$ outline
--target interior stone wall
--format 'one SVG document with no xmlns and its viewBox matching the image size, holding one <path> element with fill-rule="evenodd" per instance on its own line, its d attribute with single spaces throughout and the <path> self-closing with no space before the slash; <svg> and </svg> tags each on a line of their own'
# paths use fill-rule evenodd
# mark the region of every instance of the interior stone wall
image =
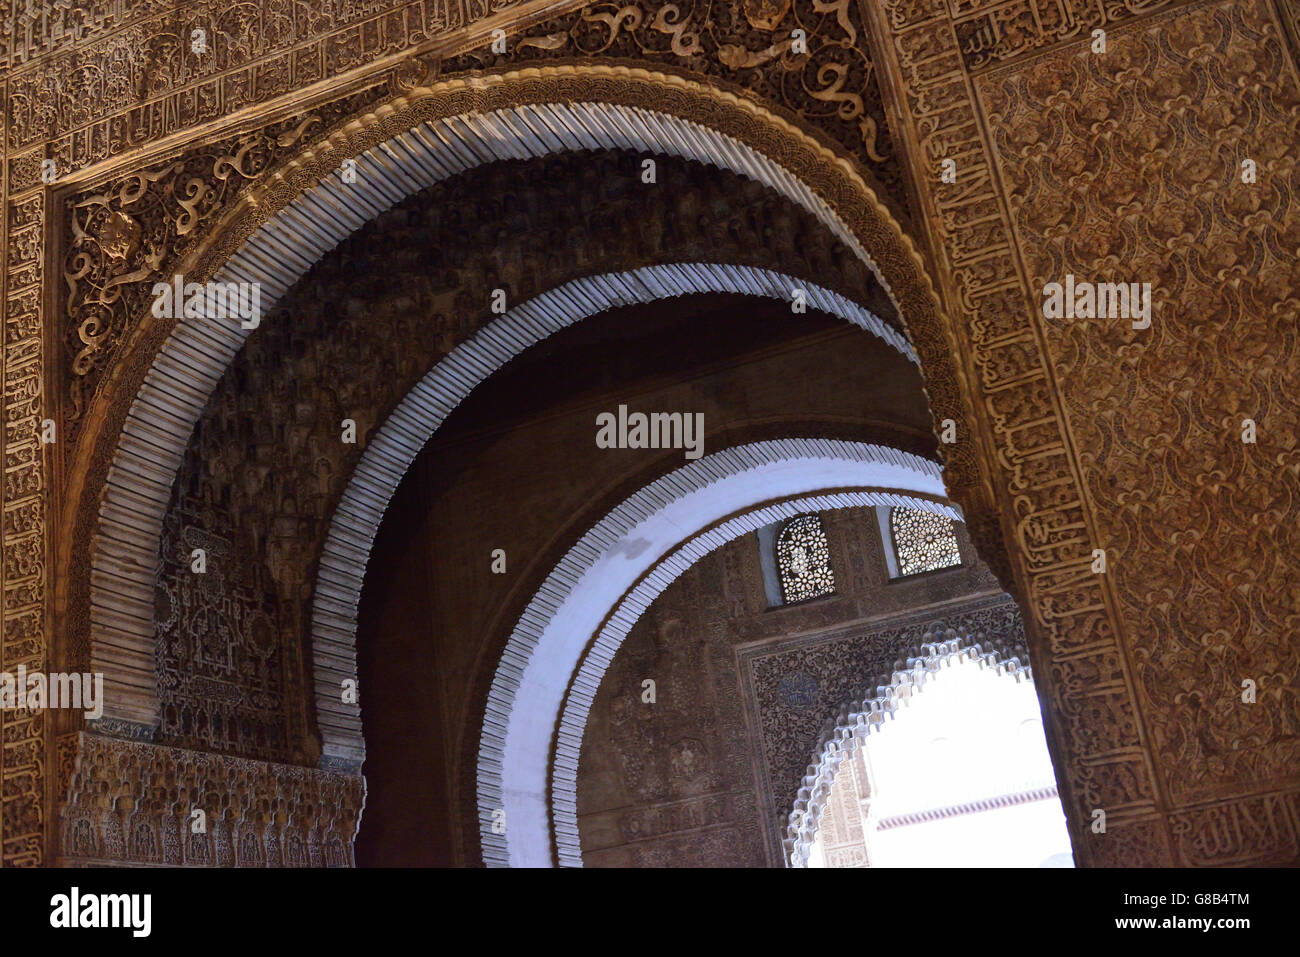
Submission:
<svg viewBox="0 0 1300 957">
<path fill-rule="evenodd" d="M 875 510 L 856 508 L 821 512 L 836 577 L 836 593 L 806 602 L 768 607 L 756 535 L 746 535 L 707 555 L 661 594 L 634 627 L 604 676 L 584 734 L 578 781 L 579 823 L 585 866 L 783 866 L 780 839 L 807 765 L 815 760 L 819 735 L 847 702 L 862 699 L 920 640 L 930 622 L 940 620 L 990 633 L 1009 615 L 1009 627 L 1018 629 L 1018 612 L 975 552 L 963 526 L 957 525 L 963 566 L 890 581 Z M 656 702 L 642 701 L 645 679 L 655 680 Z M 797 678 L 801 694 L 790 693 L 790 680 Z"/>
<path fill-rule="evenodd" d="M 1300 649 L 1300 606 L 1289 558 L 1300 550 L 1295 507 L 1300 487 L 1300 219 L 1294 216 L 1300 175 L 1293 153 L 1300 138 L 1300 85 L 1265 3 L 1203 4 L 1140 27 L 1113 31 L 1104 58 L 1081 45 L 977 77 L 976 91 L 993 133 L 993 159 L 1010 201 L 1010 222 L 1032 292 L 1060 275 L 1152 283 L 1156 305 L 1149 331 L 1103 320 L 1042 319 L 1043 341 L 1081 459 L 1099 541 L 1113 557 L 1111 578 L 1146 727 L 1153 738 L 1161 788 L 1171 808 L 1248 795 L 1262 812 L 1273 794 L 1300 800 Z M 1260 684 L 1257 707 L 1239 700 L 1244 678 Z M 1165 550 L 1168 558 L 1155 566 L 1135 557 L 1144 548 Z M 1241 441 L 1245 418 L 1258 424 L 1257 442 Z M 1258 163 L 1258 181 L 1242 182 L 1242 162 Z M 1069 102 L 1052 94 L 1064 84 L 1074 92 Z"/>
</svg>

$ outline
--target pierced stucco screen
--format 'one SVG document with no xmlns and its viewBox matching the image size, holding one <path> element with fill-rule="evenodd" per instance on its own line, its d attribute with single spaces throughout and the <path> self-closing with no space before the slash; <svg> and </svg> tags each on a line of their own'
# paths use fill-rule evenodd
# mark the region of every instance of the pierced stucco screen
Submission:
<svg viewBox="0 0 1300 957">
<path fill-rule="evenodd" d="M 953 521 L 946 517 L 913 509 L 894 507 L 890 513 L 890 529 L 900 577 L 960 565 L 961 558 Z"/>
<path fill-rule="evenodd" d="M 776 543 L 776 554 L 783 598 L 787 604 L 806 600 L 833 593 L 835 588 L 834 574 L 830 564 L 829 547 L 820 517 L 812 514 L 793 519 L 782 528 Z"/>
</svg>

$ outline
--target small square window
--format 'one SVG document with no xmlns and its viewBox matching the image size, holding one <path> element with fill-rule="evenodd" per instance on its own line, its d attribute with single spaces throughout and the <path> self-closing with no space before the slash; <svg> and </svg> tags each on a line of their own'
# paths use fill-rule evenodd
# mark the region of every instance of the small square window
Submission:
<svg viewBox="0 0 1300 957">
<path fill-rule="evenodd" d="M 830 563 L 829 548 L 822 522 L 818 515 L 803 515 L 790 520 L 782 527 L 776 538 L 775 553 L 782 599 L 786 605 L 834 593 L 835 577 Z"/>
<path fill-rule="evenodd" d="M 893 507 L 889 513 L 889 530 L 898 577 L 902 577 L 961 565 L 961 557 L 953 519 L 937 513 L 913 508 Z"/>
</svg>

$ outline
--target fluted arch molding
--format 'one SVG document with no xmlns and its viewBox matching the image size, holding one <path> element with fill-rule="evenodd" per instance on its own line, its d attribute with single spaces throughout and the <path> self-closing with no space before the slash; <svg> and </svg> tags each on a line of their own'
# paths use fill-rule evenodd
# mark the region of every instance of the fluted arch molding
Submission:
<svg viewBox="0 0 1300 957">
<path fill-rule="evenodd" d="M 941 308 L 916 248 L 851 164 L 792 123 L 748 100 L 680 76 L 624 66 L 589 64 L 527 69 L 448 80 L 411 92 L 353 120 L 265 177 L 177 268 L 189 280 L 262 282 L 265 313 L 322 254 L 381 211 L 437 180 L 481 163 L 566 150 L 624 148 L 706 161 L 763 183 L 811 212 L 872 269 L 904 320 L 927 380 L 931 408 L 937 419 L 971 420 Z M 90 595 L 91 666 L 106 675 L 106 718 L 148 724 L 156 720 L 152 590 L 163 517 L 190 434 L 214 388 L 249 332 L 233 322 L 145 317 L 134 327 L 123 353 L 155 357 L 139 376 L 118 370 L 90 417 L 102 423 L 100 438 L 79 447 L 68 476 L 72 496 L 91 503 L 99 474 L 105 486 L 97 508 L 82 506 L 66 539 L 91 554 Z M 948 450 L 950 487 L 976 488 L 973 442 Z M 356 161 L 357 184 L 345 184 L 340 171 L 345 158 Z"/>
<path fill-rule="evenodd" d="M 556 564 L 524 610 L 507 641 L 489 691 L 478 759 L 477 786 L 480 837 L 484 862 L 490 866 L 581 865 L 576 810 L 578 760 L 584 726 L 600 681 L 626 635 L 657 595 L 704 554 L 749 531 L 786 516 L 823 508 L 892 505 L 925 509 L 959 520 L 962 516 L 946 500 L 941 466 L 926 458 L 877 445 L 824 439 L 791 438 L 738 446 L 707 455 L 643 487 L 603 517 Z"/>
<path fill-rule="evenodd" d="M 942 668 L 962 660 L 971 660 L 1015 681 L 1033 680 L 1027 649 L 1022 643 L 1000 637 L 943 627 L 929 632 L 895 666 L 894 670 L 860 699 L 846 704 L 819 738 L 789 815 L 782 843 L 787 866 L 805 867 L 840 764 L 862 745 L 867 735 L 883 730 L 901 706 L 924 688 L 928 680 Z"/>
<path fill-rule="evenodd" d="M 356 675 L 356 631 L 365 570 L 385 512 L 404 475 L 447 416 L 487 377 L 540 340 L 584 319 L 614 308 L 668 298 L 709 293 L 727 293 L 789 301 L 793 288 L 803 292 L 810 307 L 863 328 L 915 363 L 915 354 L 903 336 L 864 307 L 834 291 L 772 270 L 750 266 L 710 263 L 671 263 L 575 279 L 529 299 L 481 329 L 444 358 L 405 396 L 368 443 L 334 511 L 319 562 L 311 617 L 315 705 L 322 750 L 327 760 L 359 763 L 364 756 L 360 709 L 355 705 L 343 705 L 339 694 L 340 682 Z"/>
</svg>

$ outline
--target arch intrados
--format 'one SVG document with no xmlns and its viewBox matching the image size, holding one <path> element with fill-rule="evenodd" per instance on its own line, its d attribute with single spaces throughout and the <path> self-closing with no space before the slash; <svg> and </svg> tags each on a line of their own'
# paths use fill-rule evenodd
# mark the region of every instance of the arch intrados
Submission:
<svg viewBox="0 0 1300 957">
<path fill-rule="evenodd" d="M 348 233 L 421 186 L 411 170 L 424 169 L 414 151 L 416 128 L 450 131 L 501 150 L 476 159 L 523 158 L 524 131 L 545 148 L 573 149 L 573 130 L 586 130 L 588 148 L 637 148 L 711 162 L 766 184 L 815 214 L 870 267 L 901 314 L 909 311 L 894 290 L 904 289 L 916 315 L 937 315 L 937 302 L 914 246 L 852 166 L 806 133 L 746 99 L 676 76 L 627 67 L 549 67 L 446 81 L 418 90 L 339 130 L 268 177 L 264 185 L 244 197 L 201 246 L 178 267 L 190 279 L 263 281 L 273 302 L 320 256 Z M 237 323 L 176 322 L 171 328 L 145 320 L 128 346 L 154 357 L 122 422 L 94 535 L 91 575 L 92 660 L 117 687 L 108 700 L 121 703 L 111 718 L 150 721 L 156 716 L 156 690 L 153 685 L 152 590 L 150 583 L 166 503 L 192 427 L 244 337 Z M 367 171 L 396 170 L 394 186 L 379 189 L 380 179 L 347 193 L 338 172 L 344 158 L 358 158 L 359 181 Z M 797 175 L 769 158 L 774 153 L 825 178 L 824 188 L 845 211 L 841 216 Z M 73 498 L 80 493 L 97 451 L 90 443 L 79 451 L 71 482 Z M 880 269 L 846 222 L 855 220 L 886 267 Z M 711 127 L 689 118 L 692 113 L 712 118 Z M 325 215 L 323 228 L 306 211 Z M 439 140 L 452 156 L 458 155 L 448 140 Z M 103 429 L 111 444 L 118 431 Z M 110 394 L 100 398 L 112 409 Z"/>
</svg>

